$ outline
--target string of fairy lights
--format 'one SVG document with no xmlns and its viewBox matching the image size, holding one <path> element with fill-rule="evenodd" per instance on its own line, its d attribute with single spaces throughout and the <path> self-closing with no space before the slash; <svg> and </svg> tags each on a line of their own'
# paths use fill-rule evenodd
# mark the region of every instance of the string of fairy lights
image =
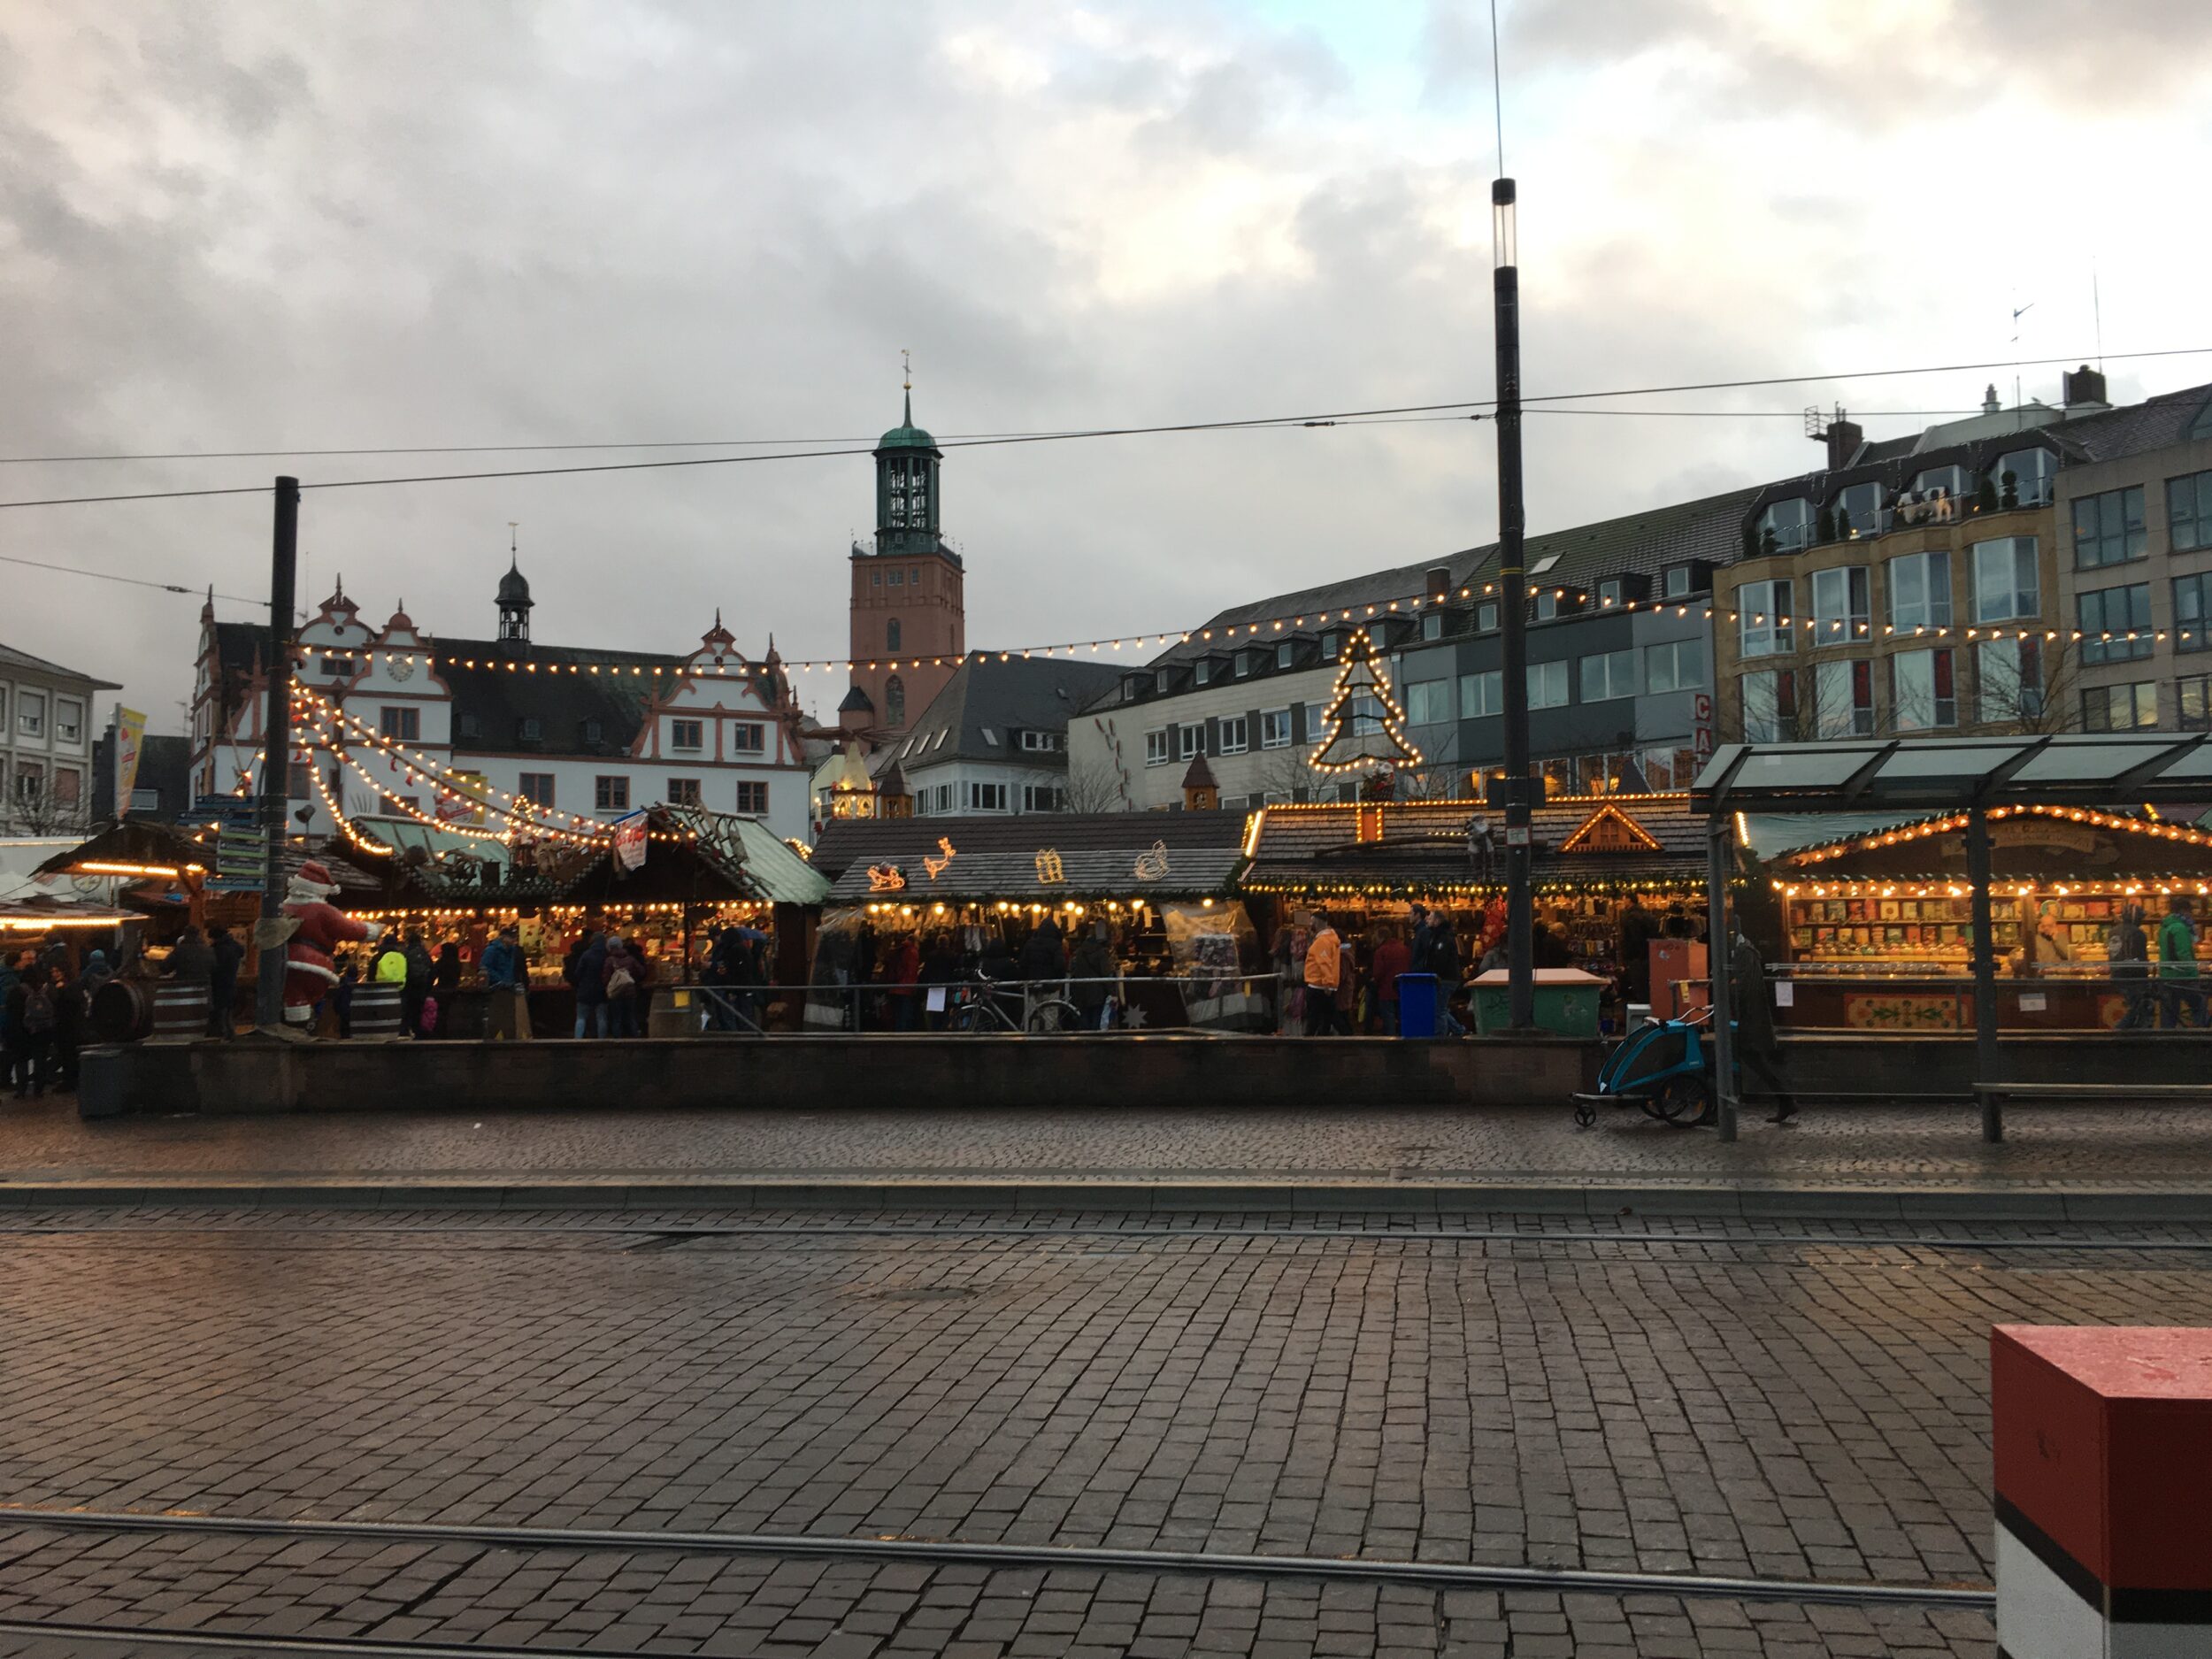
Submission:
<svg viewBox="0 0 2212 1659">
<path fill-rule="evenodd" d="M 312 657 L 322 673 L 405 666 L 535 676 L 697 680 L 753 678 L 775 672 L 894 672 L 995 660 L 1002 662 L 1171 648 L 1194 642 L 1232 648 L 1272 636 L 1356 625 L 1495 596 L 1495 582 L 1447 590 L 1190 628 L 1044 642 L 964 652 L 856 657 L 788 658 L 774 653 L 758 659 L 733 651 L 703 652 L 664 661 L 518 652 L 512 656 L 469 655 L 436 649 L 434 644 L 342 646 L 303 641 L 296 648 L 302 670 Z M 1947 623 L 1874 623 L 1870 619 L 1783 614 L 1663 599 L 1594 597 L 1588 590 L 1559 587 L 1547 590 L 1552 603 L 1624 613 L 1673 616 L 1863 639 L 1891 637 L 2119 642 L 2212 640 L 2212 632 L 2193 628 L 2091 631 L 2025 626 L 2014 620 L 1960 625 Z M 1532 594 L 1532 603 L 1548 596 L 1541 589 Z"/>
</svg>

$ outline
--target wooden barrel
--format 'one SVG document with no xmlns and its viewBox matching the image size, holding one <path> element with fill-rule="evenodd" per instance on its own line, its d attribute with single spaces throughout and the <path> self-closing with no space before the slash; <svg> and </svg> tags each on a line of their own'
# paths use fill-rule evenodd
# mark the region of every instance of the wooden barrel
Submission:
<svg viewBox="0 0 2212 1659">
<path fill-rule="evenodd" d="M 355 988 L 351 1000 L 350 1025 L 354 1038 L 396 1038 L 402 1035 L 401 987 L 397 985 L 360 984 Z"/>
<path fill-rule="evenodd" d="M 88 1022 L 93 1041 L 104 1044 L 115 1044 L 136 1041 L 147 1035 L 150 1028 L 152 1004 L 145 987 L 134 981 L 111 979 L 96 991 L 90 1002 Z"/>
<path fill-rule="evenodd" d="M 204 984 L 162 983 L 153 987 L 150 1035 L 157 1039 L 196 1039 L 206 1035 L 209 1019 L 209 987 Z"/>
</svg>

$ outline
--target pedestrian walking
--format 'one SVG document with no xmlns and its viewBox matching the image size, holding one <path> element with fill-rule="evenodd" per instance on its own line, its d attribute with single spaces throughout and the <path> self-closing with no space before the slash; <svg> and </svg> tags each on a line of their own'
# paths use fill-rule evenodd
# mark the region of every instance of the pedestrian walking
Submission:
<svg viewBox="0 0 2212 1659">
<path fill-rule="evenodd" d="M 425 1005 L 429 997 L 435 964 L 419 929 L 409 929 L 403 941 L 404 974 L 402 995 L 402 1017 L 403 1028 L 415 1038 L 424 1037 L 423 1018 Z"/>
<path fill-rule="evenodd" d="M 1305 1034 L 1311 1036 L 1327 1035 L 1333 1029 L 1336 995 L 1342 974 L 1340 941 L 1325 913 L 1316 916 L 1316 930 L 1308 941 L 1304 959 Z"/>
<path fill-rule="evenodd" d="M 1108 1002 L 1117 974 L 1108 924 L 1102 919 L 1092 921 L 1071 959 L 1069 996 L 1080 1015 L 1083 1030 L 1102 1029 Z"/>
<path fill-rule="evenodd" d="M 565 971 L 574 991 L 576 1012 L 574 1035 L 577 1040 L 600 1037 L 604 1033 L 607 1000 L 604 980 L 609 941 L 595 931 L 587 928 L 580 937 L 576 952 L 570 959 Z"/>
<path fill-rule="evenodd" d="M 211 957 L 208 1035 L 228 1040 L 234 1033 L 234 1014 L 237 984 L 245 952 L 244 947 L 227 926 L 216 926 L 210 930 L 209 948 Z"/>
<path fill-rule="evenodd" d="M 527 964 L 520 945 L 518 926 L 510 923 L 487 945 L 478 964 L 488 988 L 487 1040 L 527 1041 L 531 1036 L 527 988 Z"/>
<path fill-rule="evenodd" d="M 78 1089 L 79 1057 L 85 1036 L 88 1005 L 79 983 L 59 967 L 50 970 L 50 994 L 55 1014 L 50 1063 L 50 1085 L 58 1093 L 73 1095 Z"/>
<path fill-rule="evenodd" d="M 1746 1076 L 1755 1075 L 1777 1101 L 1777 1110 L 1768 1121 L 1779 1125 L 1788 1123 L 1798 1110 L 1793 1095 L 1778 1069 L 1778 1044 L 1773 1020 L 1771 999 L 1759 952 L 1742 931 L 1740 918 L 1732 917 L 1732 936 L 1729 969 L 1731 1012 L 1734 1027 L 1735 1060 Z"/>
<path fill-rule="evenodd" d="M 8 992 L 7 1020 L 11 1039 L 11 1068 L 18 1100 L 42 1097 L 48 1084 L 53 1035 L 58 1017 L 53 996 L 53 974 L 27 954 L 19 968 L 17 983 Z"/>
<path fill-rule="evenodd" d="M 27 953 L 12 953 L 0 957 L 0 1091 L 12 1087 L 14 1081 L 18 1032 L 14 1012 L 14 992 L 20 980 L 22 968 L 28 964 Z"/>
<path fill-rule="evenodd" d="M 2159 927 L 2158 941 L 2162 1029 L 2177 1029 L 2181 1023 L 2180 1016 L 2185 1004 L 2192 1010 L 2193 1026 L 2203 1030 L 2208 1022 L 2207 998 L 2200 985 L 2196 933 L 2188 897 L 2176 893 L 2169 898 L 2168 913 Z"/>
<path fill-rule="evenodd" d="M 2144 913 L 2139 904 L 2126 903 L 2119 920 L 2115 923 L 2107 937 L 2107 956 L 2116 987 L 2124 1000 L 2115 1030 L 2147 1030 L 2153 1023 L 2155 997 L 2149 978 L 2147 938 L 2143 926 Z"/>
<path fill-rule="evenodd" d="M 646 972 L 643 963 L 628 941 L 611 936 L 604 951 L 602 965 L 602 982 L 604 993 L 605 1036 L 611 1038 L 634 1038 L 640 1035 L 638 1013 Z"/>
<path fill-rule="evenodd" d="M 901 936 L 887 955 L 885 975 L 889 989 L 893 1031 L 908 1033 L 919 1029 L 919 1023 L 921 952 L 917 940 L 910 934 Z"/>
</svg>

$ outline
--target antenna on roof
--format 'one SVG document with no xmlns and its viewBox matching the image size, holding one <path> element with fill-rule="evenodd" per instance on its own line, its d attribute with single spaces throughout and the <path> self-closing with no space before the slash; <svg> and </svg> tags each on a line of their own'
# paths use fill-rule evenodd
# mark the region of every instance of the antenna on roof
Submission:
<svg viewBox="0 0 2212 1659">
<path fill-rule="evenodd" d="M 2019 323 L 2020 318 L 2036 303 L 2032 300 L 2025 304 L 2015 306 L 2011 311 L 2013 326 L 2012 343 L 2015 349 L 2016 391 L 2015 400 L 2016 430 L 2022 425 L 2022 385 L 2019 372 L 2019 357 L 2018 347 L 2021 335 Z"/>
<path fill-rule="evenodd" d="M 511 568 L 518 568 L 518 521 L 508 521 L 511 533 Z"/>
<path fill-rule="evenodd" d="M 2103 373 L 2104 362 L 2101 348 L 2101 325 L 2097 262 L 2093 253 L 2092 267 L 2093 319 L 2099 372 Z"/>
</svg>

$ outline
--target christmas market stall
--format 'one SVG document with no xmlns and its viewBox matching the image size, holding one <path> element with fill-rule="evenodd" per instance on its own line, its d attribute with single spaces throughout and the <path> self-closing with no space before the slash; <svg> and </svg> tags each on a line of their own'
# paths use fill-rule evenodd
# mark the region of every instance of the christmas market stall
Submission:
<svg viewBox="0 0 2212 1659">
<path fill-rule="evenodd" d="M 1270 903 L 1269 921 L 1294 928 L 1302 918 L 1322 910 L 1353 936 L 1362 963 L 1390 934 L 1406 935 L 1415 902 L 1448 920 L 1458 941 L 1461 972 L 1470 974 L 1503 934 L 1505 879 L 1502 820 L 1478 802 L 1461 800 L 1383 800 L 1269 806 L 1257 816 L 1251 863 L 1239 883 L 1242 892 Z M 1608 980 L 1615 1004 L 1646 1003 L 1651 982 L 1700 976 L 1693 908 L 1702 901 L 1704 826 L 1681 794 L 1555 796 L 1532 810 L 1531 832 L 1540 967 L 1577 967 Z M 1678 961 L 1650 955 L 1655 940 L 1676 952 Z"/>
<path fill-rule="evenodd" d="M 1759 907 L 1750 907 L 1753 936 L 1769 959 L 1787 964 L 1777 1021 L 1791 1027 L 1899 1032 L 1970 1030 L 1974 1023 L 1970 967 L 1972 898 L 1962 812 L 1910 818 L 1745 816 L 1740 833 L 1748 853 L 1762 862 L 1771 918 L 1763 929 Z M 2129 907 L 2139 907 L 2146 935 L 2153 935 L 2177 895 L 2201 918 L 2212 902 L 2212 834 L 2188 818 L 2067 805 L 2032 804 L 1990 809 L 1992 940 L 2000 973 L 2015 982 L 1999 1006 L 2008 1028 L 2096 1030 L 2139 1022 L 2150 1011 L 2144 991 L 2131 992 L 2108 957 L 2108 942 Z M 2200 923 L 2198 953 L 2211 956 Z"/>
<path fill-rule="evenodd" d="M 815 1026 L 941 1026 L 948 999 L 917 977 L 913 993 L 899 989 L 905 969 L 933 973 L 938 985 L 979 976 L 995 981 L 1045 977 L 1024 972 L 1024 950 L 1050 925 L 1031 963 L 1041 961 L 1053 945 L 1072 957 L 1093 926 L 1105 925 L 1110 996 L 1120 1026 L 1272 1028 L 1272 999 L 1258 939 L 1233 880 L 1246 853 L 1247 814 L 1208 808 L 1176 812 L 841 818 L 826 825 L 813 862 L 833 882 L 813 966 L 809 1019 Z M 1080 1006 L 1093 998 L 1070 991 Z"/>
<path fill-rule="evenodd" d="M 514 926 L 527 966 L 533 1031 L 551 1037 L 572 1031 L 575 1000 L 564 969 L 584 931 L 614 932 L 638 946 L 651 970 L 647 992 L 695 981 L 721 928 L 745 925 L 770 936 L 772 953 L 791 956 L 793 978 L 802 974 L 815 912 L 829 887 L 796 852 L 757 819 L 657 805 L 618 821 L 606 842 L 534 840 L 521 833 L 506 841 L 407 819 L 350 818 L 345 837 L 328 841 L 322 856 L 342 890 L 335 902 L 356 917 L 419 933 L 434 957 L 451 943 L 460 961 L 462 982 L 450 1034 L 477 1035 L 482 1028 L 484 989 L 476 980 L 476 964 L 485 946 L 504 927 Z"/>
</svg>

